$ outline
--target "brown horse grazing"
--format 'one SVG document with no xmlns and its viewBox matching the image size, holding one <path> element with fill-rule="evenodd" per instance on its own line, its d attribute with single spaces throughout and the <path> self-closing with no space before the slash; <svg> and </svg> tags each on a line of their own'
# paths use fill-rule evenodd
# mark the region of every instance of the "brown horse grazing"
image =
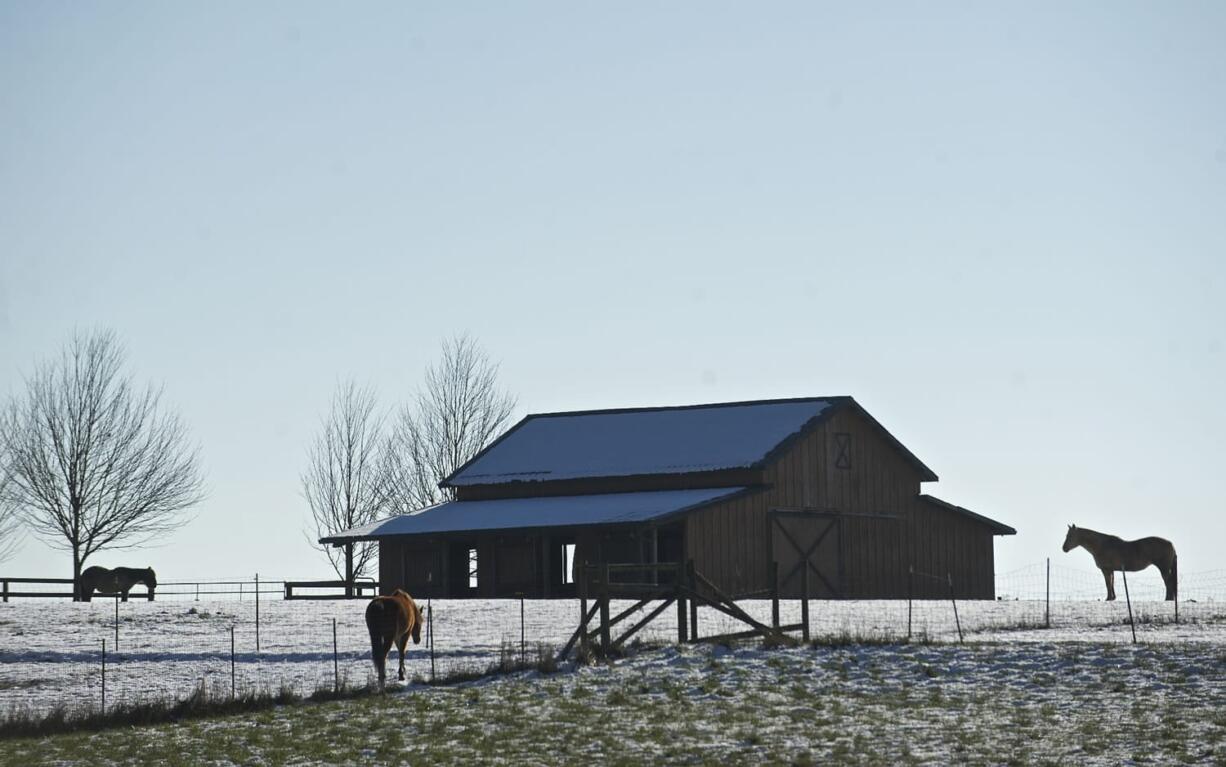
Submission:
<svg viewBox="0 0 1226 767">
<path fill-rule="evenodd" d="M 1065 553 L 1078 546 L 1084 547 L 1092 556 L 1104 576 L 1107 590 L 1107 601 L 1115 600 L 1114 571 L 1140 571 L 1153 564 L 1159 569 L 1166 587 L 1166 600 L 1175 600 L 1177 596 L 1177 557 L 1172 542 L 1159 537 L 1148 537 L 1132 541 L 1125 541 L 1118 537 L 1070 525 L 1062 548 Z"/>
<path fill-rule="evenodd" d="M 151 567 L 142 569 L 121 567 L 110 569 L 98 566 L 92 566 L 83 571 L 80 576 L 80 597 L 82 601 L 91 602 L 94 591 L 104 594 L 121 594 L 124 602 L 128 601 L 129 590 L 137 583 L 143 583 L 151 594 L 157 585 L 156 575 Z"/>
<path fill-rule="evenodd" d="M 371 600 L 366 609 L 365 618 L 371 639 L 373 661 L 378 673 L 380 688 L 384 687 L 386 658 L 393 644 L 397 646 L 399 653 L 399 680 L 405 680 L 404 658 L 407 639 L 411 633 L 415 645 L 420 643 L 422 626 L 424 622 L 420 609 L 408 593 L 398 588 L 390 595 L 378 596 Z"/>
</svg>

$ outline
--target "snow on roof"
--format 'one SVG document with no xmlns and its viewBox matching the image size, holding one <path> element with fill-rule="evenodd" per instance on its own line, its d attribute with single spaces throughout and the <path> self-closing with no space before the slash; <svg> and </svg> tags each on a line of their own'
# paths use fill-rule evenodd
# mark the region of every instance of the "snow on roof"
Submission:
<svg viewBox="0 0 1226 767">
<path fill-rule="evenodd" d="M 387 519 L 321 538 L 320 543 L 341 543 L 399 535 L 612 524 L 642 522 L 699 507 L 744 491 L 744 487 L 665 491 L 447 502 L 412 513 Z"/>
<path fill-rule="evenodd" d="M 442 483 L 447 487 L 522 481 L 685 473 L 751 467 L 766 457 L 769 452 L 843 398 L 814 398 L 660 408 L 596 411 L 531 415 Z"/>
</svg>

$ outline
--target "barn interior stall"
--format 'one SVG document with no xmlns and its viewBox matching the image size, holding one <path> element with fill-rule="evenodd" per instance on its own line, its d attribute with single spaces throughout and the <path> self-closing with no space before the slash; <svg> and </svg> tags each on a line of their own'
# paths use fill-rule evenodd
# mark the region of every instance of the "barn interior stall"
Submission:
<svg viewBox="0 0 1226 767">
<path fill-rule="evenodd" d="M 922 484 L 938 481 L 936 475 L 849 396 L 529 415 L 440 484 L 454 493 L 453 501 L 325 537 L 320 542 L 343 546 L 366 540 L 378 541 L 381 591 L 403 586 L 416 596 L 442 598 L 574 598 L 587 564 L 643 565 L 617 568 L 621 584 L 655 583 L 673 576 L 665 565 L 690 563 L 717 588 L 737 599 L 777 591 L 782 598 L 799 598 L 803 588 L 818 598 L 929 598 L 990 599 L 994 598 L 993 536 L 1015 534 L 1014 528 L 922 492 Z"/>
</svg>

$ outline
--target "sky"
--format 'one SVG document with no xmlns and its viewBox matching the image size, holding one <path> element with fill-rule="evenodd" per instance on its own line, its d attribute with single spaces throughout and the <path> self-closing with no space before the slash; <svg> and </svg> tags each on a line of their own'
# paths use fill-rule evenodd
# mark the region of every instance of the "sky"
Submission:
<svg viewBox="0 0 1226 767">
<path fill-rule="evenodd" d="M 1017 536 L 995 539 L 998 573 L 1043 561 L 1091 570 L 1087 554 L 1059 552 L 1068 522 L 1132 538 L 1158 534 L 1175 541 L 1183 574 L 1218 568 L 1226 526 L 1226 386 L 1226 6 L 1216 2 L 856 3 L 37 3 L 0 0 L 0 398 L 21 392 L 37 361 L 55 355 L 76 328 L 112 328 L 124 342 L 132 376 L 159 385 L 198 443 L 209 495 L 183 527 L 151 547 L 98 554 L 92 564 L 154 566 L 161 578 L 326 578 L 328 563 L 308 545 L 300 473 L 338 381 L 372 385 L 388 412 L 410 400 L 446 337 L 469 332 L 500 365 L 501 383 L 520 399 L 517 413 L 850 394 L 942 478 L 924 490 L 1017 528 Z M 17 576 L 70 576 L 71 557 L 32 538 L 0 570 Z"/>
</svg>

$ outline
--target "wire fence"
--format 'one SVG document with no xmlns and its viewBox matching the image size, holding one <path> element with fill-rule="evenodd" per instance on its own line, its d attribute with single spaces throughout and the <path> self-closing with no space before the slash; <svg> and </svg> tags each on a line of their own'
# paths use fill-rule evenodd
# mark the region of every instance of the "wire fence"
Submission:
<svg viewBox="0 0 1226 767">
<path fill-rule="evenodd" d="M 200 686 L 218 696 L 289 689 L 303 695 L 340 686 L 364 686 L 376 681 L 364 619 L 366 600 L 286 601 L 279 581 L 222 579 L 159 585 L 155 602 L 99 598 L 90 603 L 28 599 L 0 605 L 0 712 L 14 707 L 44 710 L 78 698 L 93 706 L 105 706 L 180 700 Z M 861 641 L 991 639 L 1045 641 L 1085 638 L 1128 641 L 1128 615 L 1122 579 L 1117 575 L 1118 602 L 1103 602 L 1106 590 L 1101 575 L 1042 562 L 996 575 L 997 600 L 811 600 L 808 610 L 812 637 L 818 640 Z M 561 649 L 580 622 L 578 600 L 423 600 L 431 621 L 420 645 L 409 644 L 405 666 L 408 679 L 423 681 L 473 674 L 513 661 L 532 663 Z M 1174 603 L 1163 601 L 1164 587 L 1156 572 L 1129 574 L 1128 594 L 1134 622 L 1154 641 L 1226 640 L 1226 569 L 1184 574 L 1179 584 L 1178 625 Z M 635 637 L 638 643 L 669 644 L 677 640 L 677 610 L 671 606 Z M 735 633 L 745 625 L 705 605 L 697 610 L 699 637 Z M 737 603 L 756 619 L 768 624 L 773 618 L 771 600 L 757 599 Z M 780 600 L 780 624 L 798 624 L 803 610 L 799 600 Z M 397 653 L 394 648 L 388 658 L 388 680 L 396 680 Z M 610 609 L 616 614 L 633 603 L 614 599 Z"/>
</svg>

